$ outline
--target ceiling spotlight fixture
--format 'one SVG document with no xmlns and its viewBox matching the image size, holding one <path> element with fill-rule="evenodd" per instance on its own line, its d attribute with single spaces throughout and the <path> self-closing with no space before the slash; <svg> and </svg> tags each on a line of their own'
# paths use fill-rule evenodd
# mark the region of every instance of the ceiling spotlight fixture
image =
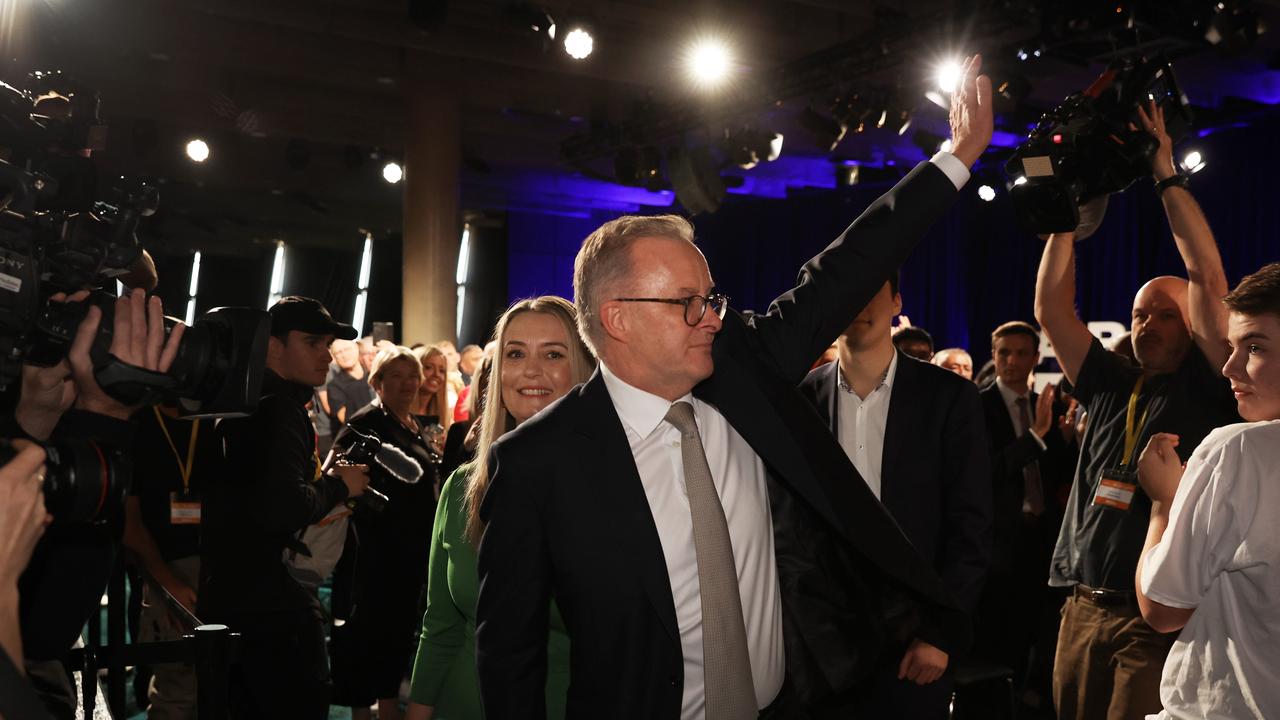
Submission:
<svg viewBox="0 0 1280 720">
<path fill-rule="evenodd" d="M 987 202 L 993 201 L 996 196 L 996 192 L 994 188 L 989 185 L 983 184 L 978 188 L 977 193 L 980 199 Z"/>
<path fill-rule="evenodd" d="M 202 139 L 197 138 L 190 140 L 186 145 L 185 150 L 189 159 L 198 163 L 202 163 L 206 161 L 210 154 L 210 149 L 207 143 Z"/>
<path fill-rule="evenodd" d="M 741 131 L 734 133 L 728 129 L 725 130 L 722 148 L 725 154 L 732 163 L 743 169 L 750 169 L 762 162 L 772 162 L 780 156 L 782 150 L 783 136 L 776 132 L 762 131 L 749 127 L 744 127 Z"/>
<path fill-rule="evenodd" d="M 583 27 L 574 27 L 565 35 L 563 45 L 566 53 L 575 60 L 582 60 L 590 56 L 594 48 L 594 39 L 591 33 Z"/>
<path fill-rule="evenodd" d="M 391 184 L 399 183 L 403 177 L 403 168 L 398 162 L 390 161 L 383 166 L 382 175 L 385 181 Z"/>
<path fill-rule="evenodd" d="M 722 84 L 730 74 L 732 63 L 732 53 L 724 42 L 716 38 L 702 38 L 695 42 L 688 52 L 687 61 L 687 69 L 691 79 L 695 85 L 705 88 L 713 88 Z"/>
<path fill-rule="evenodd" d="M 817 146 L 827 152 L 834 151 L 847 132 L 848 126 L 844 123 L 819 112 L 810 107 L 806 107 L 799 116 L 799 125 L 812 135 Z"/>
</svg>

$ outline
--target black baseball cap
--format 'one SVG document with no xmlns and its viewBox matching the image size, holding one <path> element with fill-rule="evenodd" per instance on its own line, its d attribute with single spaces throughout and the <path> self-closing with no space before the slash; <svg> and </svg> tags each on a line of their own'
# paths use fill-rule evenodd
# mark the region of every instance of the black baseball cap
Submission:
<svg viewBox="0 0 1280 720">
<path fill-rule="evenodd" d="M 312 298 L 297 296 L 287 296 L 282 298 L 269 309 L 271 320 L 271 334 L 278 337 L 293 331 L 319 335 L 333 335 L 336 339 L 355 340 L 359 334 L 353 326 L 336 321 L 322 303 Z"/>
</svg>

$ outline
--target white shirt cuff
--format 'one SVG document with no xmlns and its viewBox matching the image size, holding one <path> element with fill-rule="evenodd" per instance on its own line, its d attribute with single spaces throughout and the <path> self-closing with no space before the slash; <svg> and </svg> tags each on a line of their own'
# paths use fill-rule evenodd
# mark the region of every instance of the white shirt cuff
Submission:
<svg viewBox="0 0 1280 720">
<path fill-rule="evenodd" d="M 957 190 L 962 189 L 971 176 L 970 170 L 957 158 L 949 152 L 939 151 L 929 161 L 945 173 Z"/>
</svg>

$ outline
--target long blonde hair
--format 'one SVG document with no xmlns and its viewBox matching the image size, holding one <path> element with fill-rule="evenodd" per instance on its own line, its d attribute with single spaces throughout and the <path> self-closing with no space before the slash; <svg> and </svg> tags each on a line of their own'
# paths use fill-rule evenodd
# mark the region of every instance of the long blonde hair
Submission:
<svg viewBox="0 0 1280 720">
<path fill-rule="evenodd" d="M 433 408 L 438 416 L 438 422 L 447 433 L 453 421 L 453 408 L 448 406 L 448 392 L 449 388 L 446 369 L 446 377 L 441 380 L 441 385 L 434 396 L 425 398 L 421 397 L 421 392 L 419 399 L 423 404 L 424 414 L 429 414 Z M 421 365 L 430 358 L 437 356 L 445 358 L 447 367 L 447 358 L 440 348 L 433 346 L 418 347 L 412 351 Z M 424 375 L 427 368 L 423 367 Z"/>
<path fill-rule="evenodd" d="M 558 296 L 541 296 L 515 302 L 500 318 L 496 326 L 493 338 L 497 345 L 483 402 L 483 411 L 479 420 L 482 424 L 473 467 L 469 476 L 465 497 L 467 519 L 466 530 L 469 541 L 477 548 L 485 526 L 479 516 L 479 508 L 489 484 L 488 454 L 493 443 L 516 426 L 516 422 L 507 409 L 503 400 L 501 382 L 508 326 L 515 317 L 526 312 L 543 313 L 555 317 L 563 325 L 568 341 L 572 383 L 577 384 L 586 382 L 594 371 L 596 363 L 577 332 L 577 313 L 572 303 Z"/>
</svg>

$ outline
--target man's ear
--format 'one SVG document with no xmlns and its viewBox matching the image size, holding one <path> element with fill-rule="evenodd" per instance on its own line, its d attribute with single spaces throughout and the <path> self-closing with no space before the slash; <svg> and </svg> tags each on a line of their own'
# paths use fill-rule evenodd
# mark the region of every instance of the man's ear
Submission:
<svg viewBox="0 0 1280 720">
<path fill-rule="evenodd" d="M 600 321 L 605 334 L 616 341 L 626 344 L 633 318 L 626 312 L 625 304 L 617 301 L 608 301 L 602 305 L 599 314 Z"/>
<path fill-rule="evenodd" d="M 897 317 L 902 314 L 903 304 L 902 298 L 900 293 L 894 293 L 892 297 L 894 305 L 893 316 Z"/>
<path fill-rule="evenodd" d="M 269 337 L 267 352 L 268 359 L 279 359 L 283 356 L 285 349 L 285 344 L 282 339 L 273 335 Z"/>
</svg>

